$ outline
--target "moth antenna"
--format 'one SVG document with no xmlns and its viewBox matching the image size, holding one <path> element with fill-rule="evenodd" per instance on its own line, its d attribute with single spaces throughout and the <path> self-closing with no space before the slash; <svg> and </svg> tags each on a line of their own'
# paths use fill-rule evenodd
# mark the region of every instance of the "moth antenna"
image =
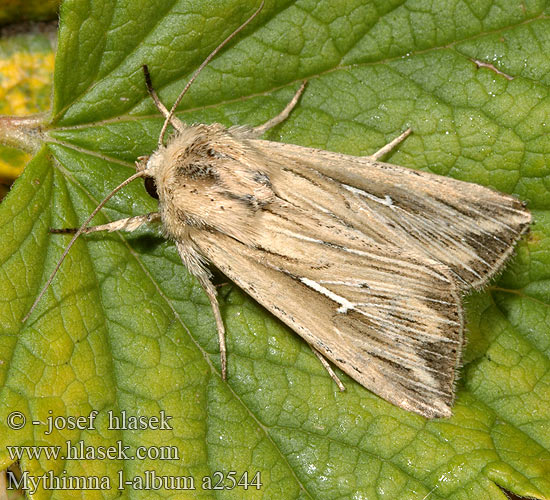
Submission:
<svg viewBox="0 0 550 500">
<path fill-rule="evenodd" d="M 184 127 L 183 123 L 178 119 L 175 115 L 171 116 L 169 111 L 162 102 L 158 96 L 153 86 L 149 70 L 147 65 L 143 65 L 142 67 L 144 74 L 146 86 L 148 92 L 154 103 L 156 107 L 159 111 L 177 130 L 182 131 Z M 159 136 L 159 141 L 158 146 L 162 146 L 162 142 Z"/>
<path fill-rule="evenodd" d="M 261 11 L 264 5 L 264 0 L 262 0 L 261 4 L 255 12 L 241 25 L 235 30 L 223 41 L 217 46 L 196 70 L 174 103 L 162 127 L 159 138 L 159 144 L 163 144 L 164 140 L 164 136 L 169 123 L 170 123 L 176 109 L 188 89 L 204 68 L 227 43 L 247 26 Z"/>
<path fill-rule="evenodd" d="M 77 239 L 82 233 L 90 222 L 106 203 L 109 199 L 121 189 L 134 180 L 145 175 L 145 171 L 141 171 L 132 175 L 116 187 L 101 201 L 82 225 L 78 229 L 64 251 L 56 266 L 26 315 L 22 318 L 22 324 L 26 321 L 33 311 L 45 293 L 71 248 Z"/>
</svg>

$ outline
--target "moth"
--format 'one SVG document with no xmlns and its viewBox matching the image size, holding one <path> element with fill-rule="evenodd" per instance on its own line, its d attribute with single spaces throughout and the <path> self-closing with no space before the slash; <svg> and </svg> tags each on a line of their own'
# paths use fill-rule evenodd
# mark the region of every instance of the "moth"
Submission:
<svg viewBox="0 0 550 500">
<path fill-rule="evenodd" d="M 56 230 L 75 234 L 24 321 L 36 306 L 78 235 L 98 231 L 132 231 L 144 224 L 160 222 L 165 236 L 173 241 L 186 268 L 198 279 L 210 300 L 218 329 L 222 378 L 226 378 L 225 330 L 208 264 L 212 264 L 304 339 L 313 348 L 338 384 L 343 388 L 325 358 L 368 389 L 397 406 L 429 418 L 450 417 L 465 330 L 461 297 L 471 289 L 483 287 L 503 266 L 532 219 L 524 204 L 515 198 L 478 185 L 381 162 L 381 158 L 409 135 L 409 129 L 373 155 L 358 157 L 260 139 L 263 133 L 285 120 L 300 99 L 305 83 L 279 115 L 258 127 L 183 124 L 173 113 L 196 76 L 224 45 L 257 16 L 259 9 L 209 55 L 191 78 L 170 110 L 159 100 L 145 66 L 146 86 L 159 112 L 165 117 L 156 152 L 136 162 L 137 172 L 113 190 L 78 229 Z M 88 228 L 94 216 L 116 192 L 137 178 L 145 178 L 147 187 L 157 189 L 158 211 Z M 175 131 L 164 141 L 169 124 Z"/>
</svg>

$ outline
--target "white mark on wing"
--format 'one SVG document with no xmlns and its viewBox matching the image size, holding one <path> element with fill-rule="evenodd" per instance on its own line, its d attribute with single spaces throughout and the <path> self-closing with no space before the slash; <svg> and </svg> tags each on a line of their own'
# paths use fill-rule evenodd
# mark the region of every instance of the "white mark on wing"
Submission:
<svg viewBox="0 0 550 500">
<path fill-rule="evenodd" d="M 340 305 L 337 311 L 338 313 L 345 314 L 350 310 L 354 310 L 356 305 L 345 298 L 338 295 L 333 292 L 322 286 L 318 283 L 314 281 L 307 278 L 300 278 L 301 282 L 317 292 L 329 298 Z"/>
<path fill-rule="evenodd" d="M 341 184 L 345 189 L 351 192 L 368 198 L 380 204 L 384 205 L 388 207 L 393 207 L 393 201 L 391 197 L 386 194 L 384 198 L 380 198 L 365 191 L 352 186 L 347 185 L 345 184 Z"/>
<path fill-rule="evenodd" d="M 280 230 L 281 233 L 299 240 L 318 244 L 322 245 L 327 244 L 323 241 L 318 239 L 312 238 L 302 234 L 284 230 Z"/>
<path fill-rule="evenodd" d="M 375 308 L 375 313 L 370 313 L 366 310 L 358 308 L 360 306 L 370 306 L 371 304 L 354 303 L 343 297 L 324 287 L 317 282 L 310 279 L 301 277 L 300 281 L 315 291 L 327 297 L 341 306 L 336 311 L 341 314 L 345 314 L 350 310 L 355 311 L 379 324 L 385 329 L 406 342 L 410 342 L 410 337 L 401 332 L 408 332 L 412 333 L 418 337 L 426 338 L 430 342 L 442 341 L 450 343 L 459 343 L 457 339 L 444 335 L 440 335 L 433 331 L 426 331 L 423 329 L 419 329 L 403 324 L 403 321 L 396 318 L 392 319 L 391 321 L 384 316 L 380 315 L 377 309 L 384 308 L 379 304 L 372 304 Z M 431 318 L 435 320 L 438 325 L 442 323 L 453 324 L 459 324 L 441 317 L 430 315 Z M 424 311 L 418 311 L 422 316 L 427 317 Z M 416 312 L 408 310 L 409 315 Z"/>
</svg>

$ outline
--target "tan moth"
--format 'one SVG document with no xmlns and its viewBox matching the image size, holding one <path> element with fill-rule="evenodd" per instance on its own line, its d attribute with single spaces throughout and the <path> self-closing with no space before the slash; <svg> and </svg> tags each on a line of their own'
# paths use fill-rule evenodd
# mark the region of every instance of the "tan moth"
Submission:
<svg viewBox="0 0 550 500">
<path fill-rule="evenodd" d="M 166 236 L 173 240 L 185 266 L 199 281 L 210 299 L 219 335 L 222 377 L 226 378 L 226 355 L 224 326 L 207 264 L 212 264 L 307 341 L 342 389 L 325 357 L 362 385 L 395 405 L 430 418 L 450 416 L 454 397 L 454 387 L 463 341 L 462 294 L 486 284 L 502 267 L 532 219 L 529 213 L 518 199 L 481 186 L 381 162 L 380 158 L 407 137 L 409 129 L 371 156 L 358 157 L 259 139 L 263 133 L 287 118 L 303 93 L 304 83 L 281 113 L 260 127 L 225 127 L 219 124 L 185 125 L 173 112 L 197 75 L 223 46 L 257 16 L 261 8 L 217 47 L 196 71 L 170 110 L 163 105 L 153 89 L 145 66 L 146 84 L 158 110 L 165 118 L 156 152 L 136 162 L 137 172 L 118 186 L 100 203 L 80 228 L 54 231 L 76 233 L 24 320 L 32 313 L 78 235 L 98 231 L 132 231 L 146 223 L 161 223 Z M 95 215 L 115 193 L 135 179 L 142 177 L 156 185 L 159 203 L 157 212 L 131 217 L 100 226 L 87 227 Z M 176 131 L 165 143 L 164 137 L 169 124 Z"/>
</svg>

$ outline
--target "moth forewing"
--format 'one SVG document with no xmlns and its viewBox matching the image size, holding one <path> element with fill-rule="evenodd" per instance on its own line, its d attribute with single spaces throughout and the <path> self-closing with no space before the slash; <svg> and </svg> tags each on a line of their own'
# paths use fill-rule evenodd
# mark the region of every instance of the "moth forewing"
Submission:
<svg viewBox="0 0 550 500">
<path fill-rule="evenodd" d="M 265 230 L 274 232 L 277 245 L 251 247 L 218 232 L 192 231 L 191 237 L 198 247 L 225 274 L 265 307 L 299 334 L 311 345 L 361 384 L 392 403 L 430 418 L 450 416 L 454 393 L 454 383 L 462 345 L 462 314 L 458 289 L 447 270 L 438 263 L 415 256 L 381 248 L 355 246 L 347 249 L 299 237 L 288 236 L 278 230 L 277 217 L 266 222 Z M 270 239 L 267 231 L 261 243 Z"/>
<path fill-rule="evenodd" d="M 404 249 L 414 249 L 448 266 L 463 290 L 482 287 L 497 273 L 513 252 L 516 243 L 527 230 L 532 216 L 523 203 L 513 197 L 482 186 L 373 160 L 369 157 L 356 157 L 310 148 L 259 140 L 254 142 L 255 147 L 278 154 L 280 158 L 297 177 L 304 175 L 313 181 L 321 175 L 336 181 L 346 203 L 331 207 L 334 216 L 345 220 L 352 216 L 356 226 L 367 234 L 376 232 L 385 244 L 396 245 Z"/>
</svg>

